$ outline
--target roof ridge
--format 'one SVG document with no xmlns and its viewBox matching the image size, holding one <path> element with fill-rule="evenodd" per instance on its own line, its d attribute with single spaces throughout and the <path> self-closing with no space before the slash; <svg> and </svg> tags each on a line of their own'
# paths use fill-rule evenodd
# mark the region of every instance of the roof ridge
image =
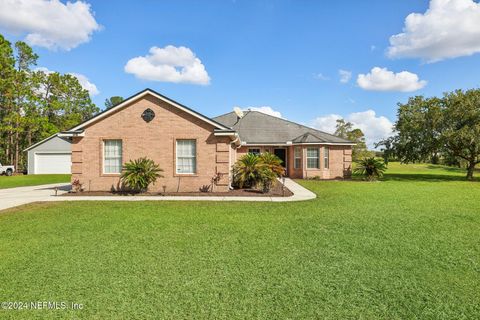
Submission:
<svg viewBox="0 0 480 320">
<path fill-rule="evenodd" d="M 211 117 L 214 118 L 219 118 L 225 116 L 229 114 L 234 113 L 234 111 L 229 111 L 229 112 L 221 114 L 217 116 Z"/>
<path fill-rule="evenodd" d="M 332 134 L 310 127 L 293 121 L 287 119 L 274 116 L 269 114 L 254 110 L 248 110 L 251 112 L 256 112 L 269 117 L 281 120 L 285 122 L 291 123 L 308 129 L 316 131 L 322 134 L 324 134 L 338 138 L 343 140 L 347 142 L 353 142 L 348 140 Z M 325 139 L 320 139 L 323 140 Z"/>
</svg>

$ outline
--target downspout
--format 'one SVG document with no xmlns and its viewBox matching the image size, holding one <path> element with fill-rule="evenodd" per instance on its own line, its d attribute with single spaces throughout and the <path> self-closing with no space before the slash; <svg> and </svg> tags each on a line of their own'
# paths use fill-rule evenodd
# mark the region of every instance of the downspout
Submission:
<svg viewBox="0 0 480 320">
<path fill-rule="evenodd" d="M 235 160 L 236 158 L 236 151 L 240 146 L 241 148 L 241 141 L 239 136 L 238 133 L 234 133 L 233 136 L 234 138 L 231 142 L 232 152 L 235 152 Z M 230 154 L 229 165 L 229 173 L 228 171 L 229 177 L 229 190 L 233 190 L 232 181 L 233 183 L 232 167 L 234 163 L 232 163 L 232 154 L 228 153 Z"/>
</svg>

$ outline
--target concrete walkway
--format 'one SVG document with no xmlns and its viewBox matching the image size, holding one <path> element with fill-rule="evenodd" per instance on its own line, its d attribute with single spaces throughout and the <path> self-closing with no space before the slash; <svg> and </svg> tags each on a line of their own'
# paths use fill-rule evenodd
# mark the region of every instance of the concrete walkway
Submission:
<svg viewBox="0 0 480 320">
<path fill-rule="evenodd" d="M 70 188 L 70 184 L 55 184 L 27 187 L 23 187 L 7 189 L 0 189 L 0 210 L 9 208 L 33 202 L 42 201 L 245 201 L 268 202 L 286 202 L 310 200 L 316 198 L 316 194 L 310 191 L 288 178 L 285 178 L 285 186 L 295 194 L 289 197 L 257 197 L 211 196 L 69 196 L 55 197 L 55 186 L 59 195 L 67 192 Z"/>
</svg>

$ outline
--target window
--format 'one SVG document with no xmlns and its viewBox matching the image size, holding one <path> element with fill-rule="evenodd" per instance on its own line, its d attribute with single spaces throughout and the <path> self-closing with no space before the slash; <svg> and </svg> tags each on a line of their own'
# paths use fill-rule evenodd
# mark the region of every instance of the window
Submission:
<svg viewBox="0 0 480 320">
<path fill-rule="evenodd" d="M 258 148 L 251 148 L 253 149 L 248 149 L 248 153 L 251 153 L 256 155 L 260 155 L 260 149 Z"/>
<path fill-rule="evenodd" d="M 196 140 L 176 140 L 176 172 L 179 174 L 196 174 Z"/>
<path fill-rule="evenodd" d="M 104 140 L 104 153 L 103 172 L 107 174 L 116 174 L 121 173 L 122 169 L 122 140 Z"/>
<path fill-rule="evenodd" d="M 329 149 L 328 147 L 324 147 L 324 168 L 327 169 L 329 168 Z"/>
<path fill-rule="evenodd" d="M 319 148 L 307 148 L 307 168 L 312 169 L 319 169 Z"/>
<path fill-rule="evenodd" d="M 294 168 L 297 169 L 301 168 L 302 161 L 301 156 L 301 151 L 302 151 L 300 147 L 295 147 L 294 152 Z"/>
</svg>

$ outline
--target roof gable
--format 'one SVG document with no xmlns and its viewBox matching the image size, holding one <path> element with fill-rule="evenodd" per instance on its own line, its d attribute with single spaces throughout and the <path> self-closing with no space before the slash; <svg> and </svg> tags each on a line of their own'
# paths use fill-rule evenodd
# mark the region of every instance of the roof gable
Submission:
<svg viewBox="0 0 480 320">
<path fill-rule="evenodd" d="M 293 143 L 311 143 L 326 142 L 325 140 L 318 137 L 309 132 L 306 133 L 292 140 Z"/>
<path fill-rule="evenodd" d="M 63 138 L 58 136 L 58 133 L 56 133 L 30 146 L 23 150 L 23 152 L 29 151 L 46 143 L 47 143 L 53 139 L 57 138 L 62 140 L 68 143 L 70 143 L 69 141 Z"/>
<path fill-rule="evenodd" d="M 91 124 L 107 117 L 121 109 L 128 106 L 129 104 L 146 96 L 146 95 L 150 95 L 163 101 L 195 117 L 200 119 L 209 124 L 215 127 L 216 130 L 225 131 L 231 131 L 231 129 L 220 123 L 194 110 L 171 99 L 167 97 L 162 95 L 155 91 L 148 88 L 124 100 L 120 103 L 112 107 L 101 112 L 89 119 L 83 122 L 68 130 L 70 132 L 83 129 Z"/>
</svg>

